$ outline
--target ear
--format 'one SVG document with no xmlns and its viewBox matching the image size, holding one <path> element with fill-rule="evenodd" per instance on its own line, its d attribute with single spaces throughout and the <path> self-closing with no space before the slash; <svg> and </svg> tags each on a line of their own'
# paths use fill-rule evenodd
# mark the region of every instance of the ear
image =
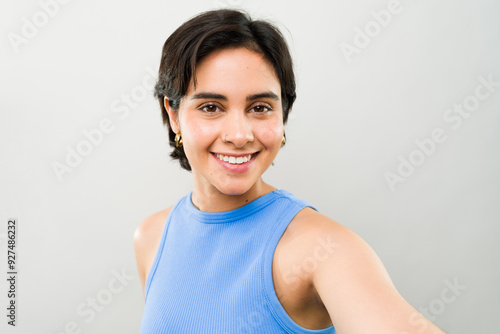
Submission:
<svg viewBox="0 0 500 334">
<path fill-rule="evenodd" d="M 165 96 L 164 101 L 164 106 L 168 114 L 169 118 L 170 126 L 172 130 L 176 134 L 180 132 L 180 129 L 178 121 L 178 111 L 174 110 L 169 106 L 169 100 Z"/>
</svg>

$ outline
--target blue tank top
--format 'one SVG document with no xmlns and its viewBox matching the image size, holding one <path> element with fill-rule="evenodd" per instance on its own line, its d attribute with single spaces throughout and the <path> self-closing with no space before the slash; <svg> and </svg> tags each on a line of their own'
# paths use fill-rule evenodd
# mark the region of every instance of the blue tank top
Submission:
<svg viewBox="0 0 500 334">
<path fill-rule="evenodd" d="M 274 251 L 283 233 L 294 216 L 306 206 L 318 210 L 307 202 L 299 199 L 285 190 L 275 190 L 241 207 L 231 211 L 211 213 L 200 211 L 191 202 L 191 193 L 179 200 L 172 209 L 166 221 L 159 247 L 145 284 L 145 305 L 140 334 L 175 333 L 214 333 L 218 334 L 235 333 L 335 333 L 334 327 L 318 330 L 305 329 L 294 322 L 288 315 L 279 301 L 274 289 L 272 274 L 272 263 Z"/>
</svg>

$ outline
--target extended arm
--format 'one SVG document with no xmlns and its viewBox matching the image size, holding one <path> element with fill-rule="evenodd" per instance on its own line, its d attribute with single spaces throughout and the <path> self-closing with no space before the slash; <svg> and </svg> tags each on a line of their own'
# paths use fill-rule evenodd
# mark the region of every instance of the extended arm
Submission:
<svg viewBox="0 0 500 334">
<path fill-rule="evenodd" d="M 336 223 L 321 215 L 312 213 L 318 219 L 325 220 L 317 224 L 317 238 L 322 238 L 322 242 L 330 246 L 331 250 L 325 261 L 318 262 L 318 266 L 312 277 L 314 287 L 324 304 L 338 333 L 344 334 L 357 333 L 433 334 L 444 333 L 409 304 L 397 291 L 380 259 L 366 242 L 352 231 Z"/>
</svg>

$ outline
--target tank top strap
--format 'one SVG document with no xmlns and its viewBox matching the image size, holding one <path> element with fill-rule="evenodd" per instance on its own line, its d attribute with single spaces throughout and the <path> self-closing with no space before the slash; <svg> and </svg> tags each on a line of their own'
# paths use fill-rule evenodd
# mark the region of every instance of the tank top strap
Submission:
<svg viewBox="0 0 500 334">
<path fill-rule="evenodd" d="M 283 196 L 283 201 L 288 201 L 290 204 L 283 206 L 287 208 L 282 214 L 276 224 L 274 229 L 268 239 L 265 247 L 262 265 L 262 269 L 261 282 L 265 297 L 271 312 L 277 322 L 286 330 L 290 333 L 319 333 L 317 334 L 335 333 L 335 328 L 332 326 L 324 329 L 316 330 L 305 329 L 299 325 L 287 314 L 277 296 L 274 286 L 272 272 L 272 268 L 274 253 L 280 239 L 288 226 L 295 216 L 305 207 L 309 207 L 317 211 L 319 210 L 310 203 L 297 197 L 285 190 L 280 190 Z"/>
</svg>

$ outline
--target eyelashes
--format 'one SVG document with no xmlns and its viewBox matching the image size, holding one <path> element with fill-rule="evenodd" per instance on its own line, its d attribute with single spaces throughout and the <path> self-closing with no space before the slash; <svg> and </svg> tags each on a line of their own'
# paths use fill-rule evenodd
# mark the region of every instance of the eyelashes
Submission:
<svg viewBox="0 0 500 334">
<path fill-rule="evenodd" d="M 202 105 L 197 109 L 199 110 L 210 114 L 211 113 L 221 112 L 224 111 L 222 107 L 215 103 L 207 103 Z M 271 106 L 269 104 L 265 103 L 259 103 L 252 105 L 250 109 L 247 110 L 252 111 L 258 114 L 269 112 L 273 110 Z"/>
<path fill-rule="evenodd" d="M 254 112 L 261 113 L 267 112 L 272 110 L 270 106 L 264 104 L 261 104 L 254 106 L 252 109 L 256 111 Z"/>
<path fill-rule="evenodd" d="M 217 105 L 209 103 L 203 105 L 199 108 L 198 109 L 205 112 L 210 113 L 214 113 L 218 111 L 220 111 L 220 109 Z"/>
</svg>

